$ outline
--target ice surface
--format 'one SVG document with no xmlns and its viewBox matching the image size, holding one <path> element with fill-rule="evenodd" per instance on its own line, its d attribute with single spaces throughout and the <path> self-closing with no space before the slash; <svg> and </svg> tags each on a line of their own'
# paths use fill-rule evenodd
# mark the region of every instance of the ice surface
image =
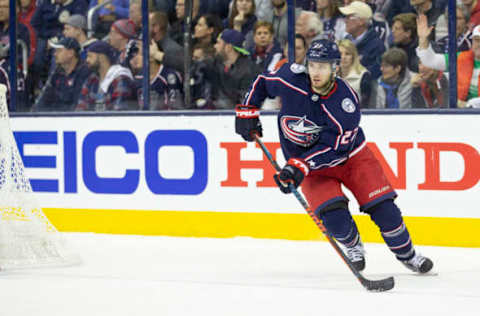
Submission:
<svg viewBox="0 0 480 316">
<path fill-rule="evenodd" d="M 418 247 L 419 251 L 433 259 L 437 275 L 418 276 L 405 269 L 382 244 L 366 244 L 367 260 L 366 277 L 375 279 L 393 275 L 396 280 L 395 289 L 384 293 L 368 293 L 358 282 L 328 243 L 241 238 L 227 239 L 155 237 L 87 234 L 66 234 L 70 243 L 82 256 L 84 263 L 80 266 L 64 268 L 10 271 L 0 272 L 0 316 L 89 316 L 93 315 L 112 316 L 174 315 L 191 316 L 207 315 L 211 316 L 254 315 L 268 316 L 333 315 L 403 316 L 410 315 L 480 315 L 480 249 L 428 247 Z"/>
</svg>

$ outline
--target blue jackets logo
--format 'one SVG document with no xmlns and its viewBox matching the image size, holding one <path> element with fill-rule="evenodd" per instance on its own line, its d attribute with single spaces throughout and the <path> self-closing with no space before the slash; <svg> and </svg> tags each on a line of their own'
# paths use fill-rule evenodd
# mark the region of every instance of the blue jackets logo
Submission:
<svg viewBox="0 0 480 316">
<path fill-rule="evenodd" d="M 320 135 L 322 128 L 306 118 L 306 116 L 301 117 L 293 116 L 282 116 L 280 119 L 280 125 L 283 133 L 286 138 L 296 144 L 300 145 L 304 147 L 309 147 L 316 143 Z"/>
</svg>

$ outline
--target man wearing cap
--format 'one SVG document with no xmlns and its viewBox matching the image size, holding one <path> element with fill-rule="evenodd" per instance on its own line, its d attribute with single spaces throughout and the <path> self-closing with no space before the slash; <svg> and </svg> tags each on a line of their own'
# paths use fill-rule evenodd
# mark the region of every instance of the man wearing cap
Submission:
<svg viewBox="0 0 480 316">
<path fill-rule="evenodd" d="M 133 77 L 130 70 L 120 65 L 116 64 L 116 51 L 111 45 L 103 41 L 97 41 L 89 47 L 87 55 L 87 65 L 95 74 L 84 83 L 76 110 L 83 111 L 89 110 L 92 111 L 123 110 L 135 110 L 139 108 L 133 94 Z"/>
<path fill-rule="evenodd" d="M 385 46 L 374 29 L 371 24 L 372 16 L 372 11 L 369 5 L 360 1 L 354 1 L 346 6 L 339 8 L 340 12 L 345 15 L 346 30 L 348 34 L 348 38 L 354 43 L 357 48 L 358 52 L 361 57 L 360 61 L 362 65 L 368 69 L 372 75 L 373 80 L 379 78 L 380 74 L 380 58 L 385 51 Z"/>
<path fill-rule="evenodd" d="M 51 74 L 52 77 L 48 79 L 46 84 L 33 108 L 34 111 L 44 112 L 47 111 L 70 111 L 74 110 L 79 98 L 81 88 L 84 83 L 90 74 L 90 72 L 86 66 L 79 61 L 80 45 L 74 38 L 66 37 L 57 42 L 51 42 L 50 44 L 55 50 L 54 54 L 55 58 L 56 67 L 55 71 Z"/>
<path fill-rule="evenodd" d="M 43 72 L 48 69 L 49 62 L 48 45 L 48 40 L 60 36 L 62 32 L 63 27 L 62 23 L 66 21 L 72 14 L 86 14 L 88 3 L 83 0 L 57 0 L 53 1 L 48 0 L 44 1 L 40 1 L 34 14 L 31 20 L 31 26 L 35 29 L 37 36 L 37 43 L 36 54 L 34 58 L 35 73 Z"/>
<path fill-rule="evenodd" d="M 216 54 L 216 58 L 210 66 L 212 85 L 214 89 L 213 93 L 214 105 L 216 109 L 233 109 L 236 104 L 240 103 L 243 97 L 247 91 L 251 82 L 257 74 L 257 67 L 249 57 L 248 51 L 243 48 L 243 43 L 245 39 L 242 33 L 232 29 L 225 29 L 219 36 L 215 45 Z"/>
<path fill-rule="evenodd" d="M 74 14 L 69 17 L 64 24 L 63 35 L 66 37 L 71 37 L 77 40 L 80 45 L 81 49 L 80 54 L 80 59 L 85 62 L 87 55 L 88 46 L 94 43 L 98 39 L 94 38 L 87 38 L 87 22 L 85 16 L 78 14 Z"/>
<path fill-rule="evenodd" d="M 127 19 L 118 20 L 112 24 L 109 35 L 109 42 L 112 47 L 116 49 L 119 53 L 117 62 L 122 65 L 125 59 L 126 48 L 128 42 L 136 37 L 135 26 L 131 20 Z"/>
</svg>

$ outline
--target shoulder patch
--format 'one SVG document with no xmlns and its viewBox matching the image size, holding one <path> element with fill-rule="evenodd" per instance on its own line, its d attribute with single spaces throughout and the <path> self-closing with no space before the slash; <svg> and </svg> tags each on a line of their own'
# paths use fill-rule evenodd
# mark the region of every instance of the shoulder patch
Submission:
<svg viewBox="0 0 480 316">
<path fill-rule="evenodd" d="M 306 69 L 304 65 L 298 64 L 297 63 L 293 63 L 292 65 L 291 63 L 290 69 L 292 72 L 297 74 L 305 72 Z"/>
<path fill-rule="evenodd" d="M 167 82 L 171 85 L 175 85 L 177 81 L 176 76 L 172 73 L 171 73 L 167 75 Z"/>
<path fill-rule="evenodd" d="M 348 113 L 352 113 L 355 112 L 356 108 L 354 103 L 351 99 L 347 98 L 345 98 L 344 100 L 343 98 L 341 105 L 343 110 Z"/>
<path fill-rule="evenodd" d="M 58 19 L 60 23 L 65 24 L 68 20 L 71 14 L 70 13 L 68 10 L 63 10 L 59 15 Z"/>
</svg>

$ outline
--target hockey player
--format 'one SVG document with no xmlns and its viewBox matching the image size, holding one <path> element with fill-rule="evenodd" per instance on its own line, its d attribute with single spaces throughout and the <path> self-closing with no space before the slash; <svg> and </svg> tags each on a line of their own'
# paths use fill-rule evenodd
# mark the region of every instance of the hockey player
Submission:
<svg viewBox="0 0 480 316">
<path fill-rule="evenodd" d="M 259 119 L 259 109 L 264 99 L 279 96 L 283 104 L 277 117 L 281 147 L 287 163 L 274 178 L 281 191 L 290 194 L 289 183 L 296 187 L 300 185 L 309 205 L 328 230 L 345 248 L 345 252 L 359 272 L 365 268 L 364 249 L 355 223 L 348 209 L 348 201 L 341 189 L 341 184 L 345 185 L 354 195 L 360 206 L 361 211 L 368 214 L 380 230 L 384 240 L 397 259 L 413 272 L 426 273 L 434 267 L 432 261 L 415 251 L 400 211 L 394 202 L 397 195 L 385 175 L 379 162 L 366 145 L 366 140 L 360 125 L 360 113 L 359 98 L 350 86 L 336 75 L 340 55 L 338 47 L 333 41 L 323 39 L 312 42 L 307 52 L 307 67 L 296 64 L 285 64 L 276 72 L 260 74 L 255 80 L 242 105 L 236 106 L 236 133 L 240 134 L 246 141 L 254 141 L 254 134 L 262 135 L 262 128 Z"/>
</svg>

